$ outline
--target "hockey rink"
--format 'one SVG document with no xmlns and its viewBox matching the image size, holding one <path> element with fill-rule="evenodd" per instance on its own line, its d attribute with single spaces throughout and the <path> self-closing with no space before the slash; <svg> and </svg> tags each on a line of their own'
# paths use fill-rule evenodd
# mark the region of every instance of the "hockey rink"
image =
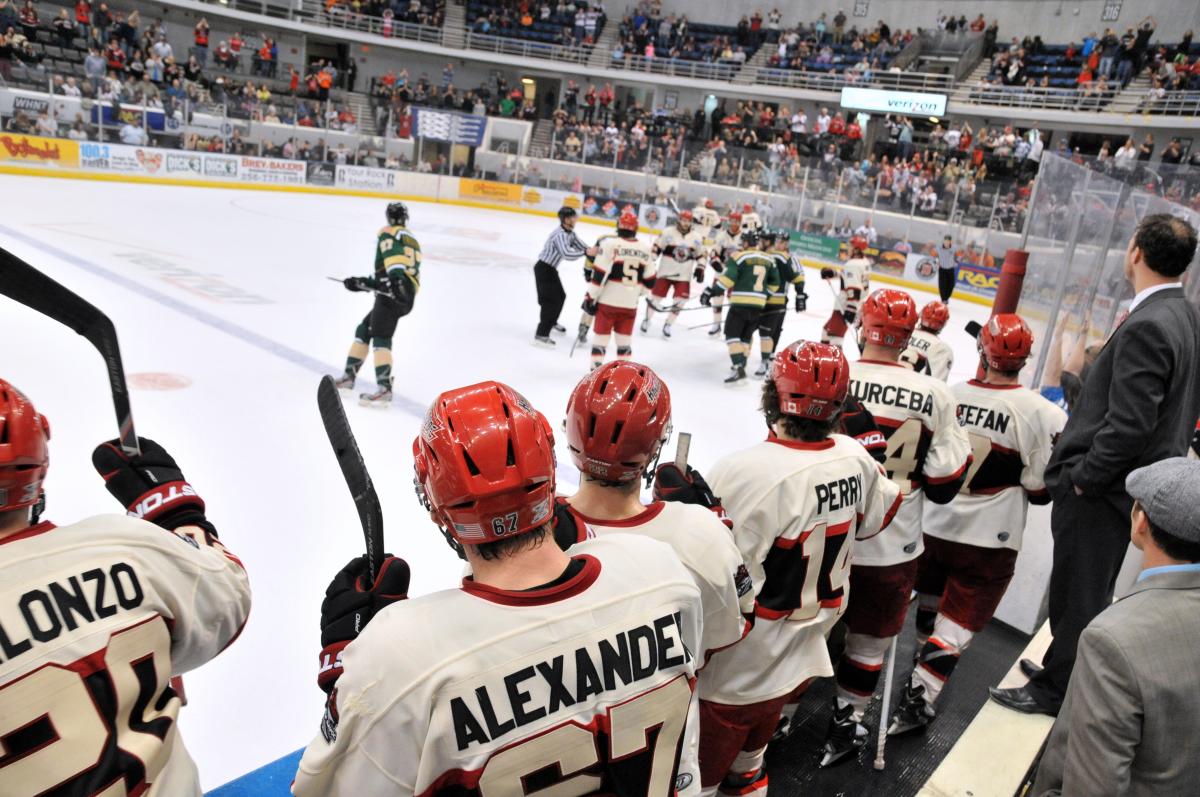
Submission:
<svg viewBox="0 0 1200 797">
<path fill-rule="evenodd" d="M 223 541 L 247 566 L 254 594 L 253 611 L 242 635 L 222 656 L 185 678 L 188 705 L 181 715 L 181 732 L 209 790 L 302 747 L 316 734 L 324 697 L 316 686 L 320 600 L 333 573 L 364 549 L 358 519 L 317 415 L 316 388 L 320 375 L 340 373 L 355 328 L 372 300 L 325 279 L 371 273 L 376 230 L 384 224 L 385 200 L 279 192 L 207 189 L 0 175 L 5 204 L 0 243 L 107 312 L 119 332 L 138 434 L 158 440 L 173 454 L 203 499 Z M 427 404 L 442 390 L 492 378 L 518 388 L 559 429 L 569 393 L 590 362 L 584 346 L 569 359 L 569 335 L 551 352 L 530 346 L 537 315 L 532 265 L 555 222 L 553 218 L 413 201 L 409 226 L 423 249 L 422 286 L 412 313 L 400 321 L 394 340 L 396 401 L 388 411 L 347 404 L 347 411 L 383 503 L 387 549 L 411 563 L 414 595 L 457 584 L 462 567 L 417 502 L 412 485 L 411 446 Z M 121 511 L 89 463 L 93 446 L 117 434 L 103 360 L 84 339 L 25 307 L 0 299 L 0 375 L 28 394 L 53 425 L 46 518 L 62 525 L 93 514 Z M 730 389 L 721 383 L 730 368 L 722 337 L 707 335 L 708 309 L 682 313 L 671 340 L 661 338 L 661 314 L 647 335 L 634 335 L 634 359 L 654 367 L 673 392 L 674 430 L 692 432 L 691 462 L 702 471 L 721 455 L 761 440 L 766 431 L 757 409 L 759 381 Z M 951 384 L 975 374 L 975 343 L 962 328 L 968 320 L 985 321 L 989 311 L 983 305 L 954 300 L 944 338 L 957 350 Z M 788 312 L 783 339 L 817 338 L 832 306 L 832 292 L 809 270 L 807 312 Z M 561 323 L 574 331 L 583 295 L 581 263 L 561 267 L 568 296 Z M 571 492 L 577 476 L 559 440 L 560 492 Z M 581 222 L 577 230 L 588 244 L 608 228 Z M 372 387 L 370 361 L 354 394 Z M 935 297 L 917 292 L 918 305 Z"/>
</svg>

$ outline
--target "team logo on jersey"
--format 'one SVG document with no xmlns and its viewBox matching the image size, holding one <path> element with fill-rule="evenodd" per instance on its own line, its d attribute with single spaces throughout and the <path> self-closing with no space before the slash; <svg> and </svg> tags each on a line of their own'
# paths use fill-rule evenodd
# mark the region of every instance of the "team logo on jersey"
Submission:
<svg viewBox="0 0 1200 797">
<path fill-rule="evenodd" d="M 753 581 L 745 564 L 740 564 L 737 569 L 734 577 L 737 594 L 740 598 L 750 592 L 753 588 Z"/>
<path fill-rule="evenodd" d="M 676 792 L 681 792 L 689 787 L 694 779 L 692 774 L 687 772 L 678 774 L 675 780 L 675 786 Z"/>
</svg>

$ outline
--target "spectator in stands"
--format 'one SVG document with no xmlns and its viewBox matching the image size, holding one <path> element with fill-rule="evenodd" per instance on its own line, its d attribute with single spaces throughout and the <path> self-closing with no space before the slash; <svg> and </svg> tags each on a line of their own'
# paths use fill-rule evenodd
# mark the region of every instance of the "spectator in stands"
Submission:
<svg viewBox="0 0 1200 797">
<path fill-rule="evenodd" d="M 147 142 L 147 137 L 146 132 L 140 125 L 136 125 L 131 121 L 126 121 L 121 127 L 119 133 L 120 139 L 123 144 L 134 146 L 144 146 Z"/>
<path fill-rule="evenodd" d="M 207 62 L 209 43 L 210 27 L 206 18 L 202 17 L 196 24 L 193 31 L 194 43 L 192 54 L 198 61 L 201 66 L 205 66 Z"/>
<path fill-rule="evenodd" d="M 1137 160 L 1140 162 L 1149 162 L 1153 156 L 1154 148 L 1154 139 L 1153 134 L 1147 133 L 1143 141 L 1139 146 Z"/>
<path fill-rule="evenodd" d="M 1180 754 L 1179 741 L 1200 735 L 1200 712 L 1194 687 L 1200 677 L 1192 641 L 1200 630 L 1200 462 L 1175 456 L 1131 472 L 1124 484 L 1133 501 L 1131 539 L 1144 554 L 1143 569 L 1130 593 L 1101 612 L 1080 635 L 1078 657 L 1063 709 L 1052 730 L 1033 791 L 1040 795 L 1117 793 L 1126 794 L 1189 794 L 1200 776 L 1197 757 Z"/>
</svg>

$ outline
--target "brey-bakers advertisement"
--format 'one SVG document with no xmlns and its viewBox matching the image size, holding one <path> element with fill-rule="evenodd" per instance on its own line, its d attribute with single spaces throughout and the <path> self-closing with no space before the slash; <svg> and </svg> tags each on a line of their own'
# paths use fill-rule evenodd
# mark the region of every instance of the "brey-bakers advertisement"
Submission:
<svg viewBox="0 0 1200 797">
<path fill-rule="evenodd" d="M 296 185 L 304 185 L 305 181 L 307 164 L 303 161 L 294 161 L 243 156 L 240 159 L 240 172 L 242 181 L 251 182 Z"/>
</svg>

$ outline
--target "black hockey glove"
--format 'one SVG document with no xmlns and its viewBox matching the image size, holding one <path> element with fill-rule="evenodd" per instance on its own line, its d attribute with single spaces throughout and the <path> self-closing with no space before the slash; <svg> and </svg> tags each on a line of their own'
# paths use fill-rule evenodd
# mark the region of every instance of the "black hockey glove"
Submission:
<svg viewBox="0 0 1200 797">
<path fill-rule="evenodd" d="M 592 281 L 593 273 L 593 269 L 589 266 L 585 266 L 583 269 L 583 276 L 585 283 L 589 283 Z"/>
<path fill-rule="evenodd" d="M 914 372 L 926 374 L 931 374 L 931 369 L 927 357 L 916 350 L 911 348 L 906 348 L 900 355 L 900 362 L 908 365 Z"/>
<path fill-rule="evenodd" d="M 720 498 L 715 495 L 701 474 L 691 466 L 687 466 L 686 475 L 675 463 L 665 463 L 656 468 L 652 494 L 656 500 L 695 504 L 713 511 L 721 521 L 732 529 L 732 523 L 724 512 Z"/>
<path fill-rule="evenodd" d="M 795 298 L 795 312 L 803 312 L 806 310 L 807 306 L 808 295 L 802 289 L 797 291 Z"/>
<path fill-rule="evenodd" d="M 724 264 L 723 259 L 719 256 L 715 256 L 710 260 L 710 265 L 715 273 L 720 275 L 724 270 Z"/>
<path fill-rule="evenodd" d="M 585 297 L 582 306 L 583 311 L 589 315 L 594 316 L 598 313 L 599 304 L 597 300 L 590 297 Z"/>
<path fill-rule="evenodd" d="M 833 279 L 836 275 L 836 271 L 832 268 L 828 267 L 824 267 L 820 269 L 820 275 L 821 279 Z"/>
<path fill-rule="evenodd" d="M 405 560 L 386 554 L 374 584 L 367 585 L 365 581 L 367 571 L 366 556 L 360 556 L 350 561 L 334 578 L 327 589 L 321 608 L 321 652 L 318 685 L 327 693 L 331 691 L 342 672 L 342 651 L 363 629 L 376 614 L 390 604 L 406 598 L 410 580 L 410 569 Z"/>
<path fill-rule="evenodd" d="M 354 292 L 365 292 L 374 290 L 373 282 L 370 278 L 364 277 L 349 277 L 343 280 L 343 284 L 347 290 Z"/>
<path fill-rule="evenodd" d="M 700 304 L 709 308 L 712 304 L 713 299 L 724 294 L 726 290 L 718 284 L 713 284 L 700 295 Z"/>
<path fill-rule="evenodd" d="M 140 456 L 129 456 L 119 446 L 119 440 L 108 441 L 97 446 L 92 455 L 93 466 L 104 479 L 106 488 L 126 509 L 129 515 L 147 520 L 169 530 L 188 525 L 204 525 L 208 530 L 213 531 L 205 516 L 205 503 L 185 479 L 177 464 L 161 445 L 151 439 L 139 437 Z"/>
<path fill-rule="evenodd" d="M 694 269 L 693 274 L 693 280 L 696 282 L 703 282 L 705 275 L 705 268 L 702 264 L 698 264 Z"/>
<path fill-rule="evenodd" d="M 852 310 L 846 310 L 842 312 L 842 314 L 845 321 L 848 326 L 853 326 L 855 322 L 856 318 L 856 311 Z"/>
</svg>

